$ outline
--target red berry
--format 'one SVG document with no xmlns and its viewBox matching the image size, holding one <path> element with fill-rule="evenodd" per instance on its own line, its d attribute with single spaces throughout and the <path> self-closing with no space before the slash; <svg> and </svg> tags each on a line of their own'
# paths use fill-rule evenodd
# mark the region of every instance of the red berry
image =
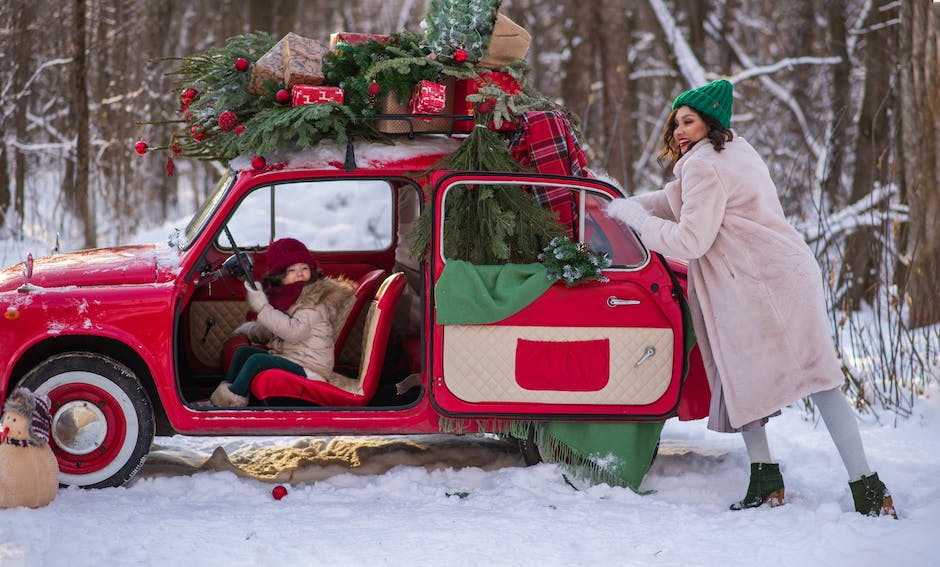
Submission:
<svg viewBox="0 0 940 567">
<path fill-rule="evenodd" d="M 145 155 L 147 152 L 149 147 L 146 141 L 141 140 L 141 141 L 136 142 L 134 148 L 136 153 L 140 155 Z"/>
<path fill-rule="evenodd" d="M 248 70 L 250 66 L 248 59 L 244 58 L 238 58 L 235 62 L 234 66 L 236 70 L 241 71 L 239 72 L 244 72 Z"/>
<path fill-rule="evenodd" d="M 367 88 L 369 95 L 376 96 L 380 93 L 381 89 L 380 85 L 374 81 L 369 84 Z"/>
<path fill-rule="evenodd" d="M 285 89 L 279 89 L 275 95 L 275 99 L 277 103 L 282 104 L 287 104 L 290 100 L 290 93 Z"/>
<path fill-rule="evenodd" d="M 224 111 L 219 115 L 218 120 L 218 125 L 221 130 L 225 131 L 229 131 L 235 128 L 237 124 L 237 117 L 235 113 L 231 111 Z"/>
<path fill-rule="evenodd" d="M 462 63 L 468 60 L 468 55 L 466 51 L 462 49 L 457 49 L 454 53 L 453 59 L 458 63 Z"/>
<path fill-rule="evenodd" d="M 251 161 L 252 168 L 256 170 L 262 170 L 266 165 L 266 161 L 264 157 L 260 156 L 254 156 Z"/>
<path fill-rule="evenodd" d="M 287 489 L 282 485 L 276 485 L 272 491 L 272 495 L 275 500 L 280 500 L 287 495 Z"/>
<path fill-rule="evenodd" d="M 179 141 L 174 139 L 170 146 L 170 149 L 172 153 L 176 154 L 180 154 L 182 150 L 181 151 L 181 146 Z"/>
<path fill-rule="evenodd" d="M 192 100 L 198 95 L 198 91 L 193 88 L 188 88 L 183 91 L 181 97 L 187 99 Z"/>
<path fill-rule="evenodd" d="M 238 125 L 237 127 L 236 125 L 235 132 L 236 136 L 240 135 L 245 129 L 245 126 L 243 125 Z"/>
<path fill-rule="evenodd" d="M 199 141 L 204 137 L 204 132 L 200 131 L 198 125 L 194 125 L 191 129 L 191 135 L 194 140 Z"/>
</svg>

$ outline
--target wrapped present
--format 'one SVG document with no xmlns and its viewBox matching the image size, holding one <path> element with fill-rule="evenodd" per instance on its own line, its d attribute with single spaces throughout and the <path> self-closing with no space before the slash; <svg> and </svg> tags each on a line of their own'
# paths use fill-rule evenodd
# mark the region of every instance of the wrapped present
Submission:
<svg viewBox="0 0 940 567">
<path fill-rule="evenodd" d="M 327 48 L 315 40 L 306 38 L 290 32 L 281 40 L 284 66 L 283 80 L 288 89 L 298 84 L 316 86 L 320 85 L 325 81 L 322 69 L 323 57 L 327 52 Z"/>
<path fill-rule="evenodd" d="M 410 101 L 409 109 L 411 114 L 438 114 L 443 113 L 446 104 L 447 96 L 447 90 L 446 85 L 425 80 L 422 80 L 416 85 Z"/>
<path fill-rule="evenodd" d="M 531 41 L 531 35 L 523 28 L 501 13 L 498 15 L 491 34 L 486 56 L 479 62 L 479 66 L 492 69 L 504 66 L 525 57 Z"/>
<path fill-rule="evenodd" d="M 315 40 L 305 38 L 294 33 L 288 33 L 252 65 L 249 92 L 260 95 L 269 94 L 264 84 L 266 80 L 271 80 L 276 86 L 286 85 L 288 89 L 295 84 L 318 85 L 323 83 L 322 64 L 322 57 L 328 50 Z"/>
<path fill-rule="evenodd" d="M 359 43 L 363 43 L 371 39 L 384 44 L 390 42 L 390 36 L 383 34 L 370 34 L 362 33 L 340 32 L 331 33 L 329 46 L 331 50 L 339 44 L 346 44 L 353 45 Z"/>
<path fill-rule="evenodd" d="M 495 72 L 482 73 L 476 78 L 461 79 L 456 81 L 454 97 L 455 103 L 455 114 L 472 116 L 474 112 L 474 102 L 467 100 L 467 96 L 475 94 L 483 87 L 492 84 L 498 86 L 503 92 L 513 95 L 519 94 L 522 88 L 518 81 L 508 72 Z M 474 120 L 454 120 L 454 132 L 469 132 L 474 126 Z M 499 130 L 510 131 L 516 128 L 511 122 L 504 122 Z"/>
<path fill-rule="evenodd" d="M 295 85 L 291 88 L 292 106 L 300 106 L 312 104 L 320 104 L 332 102 L 340 104 L 344 104 L 344 92 L 342 88 L 329 86 Z"/>
<path fill-rule="evenodd" d="M 394 92 L 389 93 L 378 112 L 386 117 L 377 121 L 376 127 L 379 131 L 390 134 L 409 134 L 415 132 L 427 132 L 450 133 L 453 123 L 452 114 L 454 106 L 454 87 L 455 81 L 453 77 L 448 77 L 443 84 L 444 88 L 444 108 L 432 118 L 412 115 L 410 103 L 416 97 L 412 96 L 410 101 L 401 101 Z"/>
</svg>

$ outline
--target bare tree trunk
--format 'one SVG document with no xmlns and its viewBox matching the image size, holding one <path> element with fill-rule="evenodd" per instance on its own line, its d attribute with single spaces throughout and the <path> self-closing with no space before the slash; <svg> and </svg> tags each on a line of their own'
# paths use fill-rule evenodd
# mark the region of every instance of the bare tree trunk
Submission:
<svg viewBox="0 0 940 567">
<path fill-rule="evenodd" d="M 822 183 L 822 190 L 831 203 L 838 205 L 845 204 L 845 196 L 841 186 L 841 178 L 843 173 L 844 151 L 847 129 L 851 116 L 850 64 L 847 41 L 846 24 L 846 0 L 832 0 L 826 3 L 828 26 L 828 52 L 837 55 L 841 58 L 841 62 L 832 66 L 830 117 L 831 121 L 827 144 L 827 161 Z"/>
<path fill-rule="evenodd" d="M 601 112 L 596 118 L 604 146 L 599 148 L 598 165 L 626 186 L 633 180 L 634 137 L 626 135 L 634 121 L 633 110 L 636 105 L 636 96 L 630 76 L 632 66 L 629 57 L 631 31 L 628 13 L 628 0 L 598 0 L 595 4 L 595 21 L 600 33 L 596 36 L 599 40 L 595 48 L 599 56 L 599 69 L 602 87 L 601 94 L 602 99 Z"/>
<path fill-rule="evenodd" d="M 940 322 L 940 304 L 937 300 L 937 283 L 940 279 L 940 181 L 940 167 L 936 164 L 939 151 L 940 125 L 937 118 L 940 113 L 940 80 L 938 74 L 938 5 L 934 4 L 931 14 L 931 0 L 914 0 L 901 3 L 899 107 L 900 117 L 900 152 L 902 193 L 909 207 L 909 232 L 907 240 L 907 254 L 911 260 L 906 290 L 910 299 L 910 323 L 914 328 Z"/>
<path fill-rule="evenodd" d="M 565 42 L 570 54 L 568 60 L 564 66 L 565 74 L 560 86 L 561 94 L 566 106 L 582 119 L 582 125 L 590 130 L 591 126 L 589 114 L 591 102 L 591 82 L 594 68 L 593 61 L 593 44 L 597 39 L 593 18 L 589 16 L 594 3 L 586 5 L 581 0 L 564 0 L 564 15 L 568 26 L 565 32 Z"/>
<path fill-rule="evenodd" d="M 27 6 L 19 6 L 15 15 L 13 33 L 19 36 L 16 48 L 11 51 L 14 59 L 13 80 L 11 91 L 13 95 L 13 129 L 17 142 L 24 143 L 27 137 L 27 128 L 26 117 L 28 113 L 30 99 L 25 91 L 30 72 L 31 51 L 34 47 L 34 38 L 29 32 L 33 22 L 34 11 Z M 12 193 L 13 208 L 16 216 L 16 222 L 12 228 L 13 236 L 18 239 L 23 239 L 25 212 L 25 185 L 27 164 L 24 151 L 19 148 L 12 148 L 14 167 Z"/>
<path fill-rule="evenodd" d="M 892 149 L 894 144 L 888 112 L 895 104 L 895 94 L 891 87 L 896 61 L 897 27 L 890 22 L 898 16 L 896 10 L 872 10 L 867 26 L 861 58 L 866 70 L 862 103 L 858 118 L 855 151 L 855 172 L 849 201 L 854 202 L 868 194 L 877 186 L 884 186 L 892 181 Z M 857 230 L 846 239 L 844 268 L 840 284 L 847 290 L 841 299 L 845 310 L 855 310 L 865 301 L 872 299 L 878 290 L 881 258 L 877 248 L 876 228 L 863 228 Z"/>
<path fill-rule="evenodd" d="M 83 226 L 84 247 L 88 248 L 97 246 L 96 224 L 93 211 L 90 205 L 89 182 L 89 100 L 86 82 L 87 59 L 86 54 L 86 0 L 75 0 L 74 5 L 73 49 L 72 82 L 72 113 L 76 142 L 74 156 L 74 178 L 70 193 L 73 209 Z"/>
</svg>

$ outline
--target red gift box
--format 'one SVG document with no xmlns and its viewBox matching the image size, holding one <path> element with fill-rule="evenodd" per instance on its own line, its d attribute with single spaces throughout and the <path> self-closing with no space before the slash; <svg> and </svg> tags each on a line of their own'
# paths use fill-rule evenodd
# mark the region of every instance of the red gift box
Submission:
<svg viewBox="0 0 940 567">
<path fill-rule="evenodd" d="M 491 72 L 482 74 L 477 78 L 461 79 L 456 82 L 454 97 L 455 103 L 455 113 L 472 116 L 474 112 L 474 102 L 466 100 L 467 96 L 478 93 L 481 87 L 491 84 L 498 86 L 505 93 L 515 95 L 521 92 L 521 85 L 511 74 L 504 72 Z M 470 132 L 474 125 L 474 120 L 454 120 L 454 132 Z M 515 129 L 514 123 L 508 121 L 503 123 L 500 130 L 510 131 Z"/>
<path fill-rule="evenodd" d="M 438 114 L 443 113 L 447 99 L 447 90 L 445 85 L 426 80 L 422 80 L 416 85 L 410 101 L 409 110 L 411 114 Z"/>
<path fill-rule="evenodd" d="M 351 45 L 359 43 L 363 43 L 371 39 L 383 43 L 387 43 L 391 40 L 389 35 L 381 34 L 352 33 L 350 32 L 335 32 L 330 35 L 330 41 L 329 45 L 332 50 L 336 45 L 342 43 Z"/>
<path fill-rule="evenodd" d="M 320 104 L 332 102 L 340 104 L 344 104 L 344 92 L 342 88 L 329 86 L 295 85 L 291 88 L 292 102 L 292 106 L 300 106 L 312 104 Z"/>
</svg>

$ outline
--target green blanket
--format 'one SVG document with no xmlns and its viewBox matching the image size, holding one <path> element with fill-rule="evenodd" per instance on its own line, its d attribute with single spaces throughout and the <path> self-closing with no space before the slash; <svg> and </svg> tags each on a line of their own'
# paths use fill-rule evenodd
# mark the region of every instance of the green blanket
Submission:
<svg viewBox="0 0 940 567">
<path fill-rule="evenodd" d="M 435 288 L 435 299 L 437 310 L 437 322 L 441 324 L 485 324 L 500 321 L 518 312 L 544 293 L 555 282 L 547 277 L 547 270 L 541 263 L 493 265 L 475 265 L 464 261 L 448 260 Z"/>
<path fill-rule="evenodd" d="M 546 422 L 535 436 L 545 461 L 556 463 L 576 476 L 592 482 L 605 482 L 612 486 L 625 486 L 637 491 L 650 466 L 658 445 L 664 422 Z"/>
</svg>

